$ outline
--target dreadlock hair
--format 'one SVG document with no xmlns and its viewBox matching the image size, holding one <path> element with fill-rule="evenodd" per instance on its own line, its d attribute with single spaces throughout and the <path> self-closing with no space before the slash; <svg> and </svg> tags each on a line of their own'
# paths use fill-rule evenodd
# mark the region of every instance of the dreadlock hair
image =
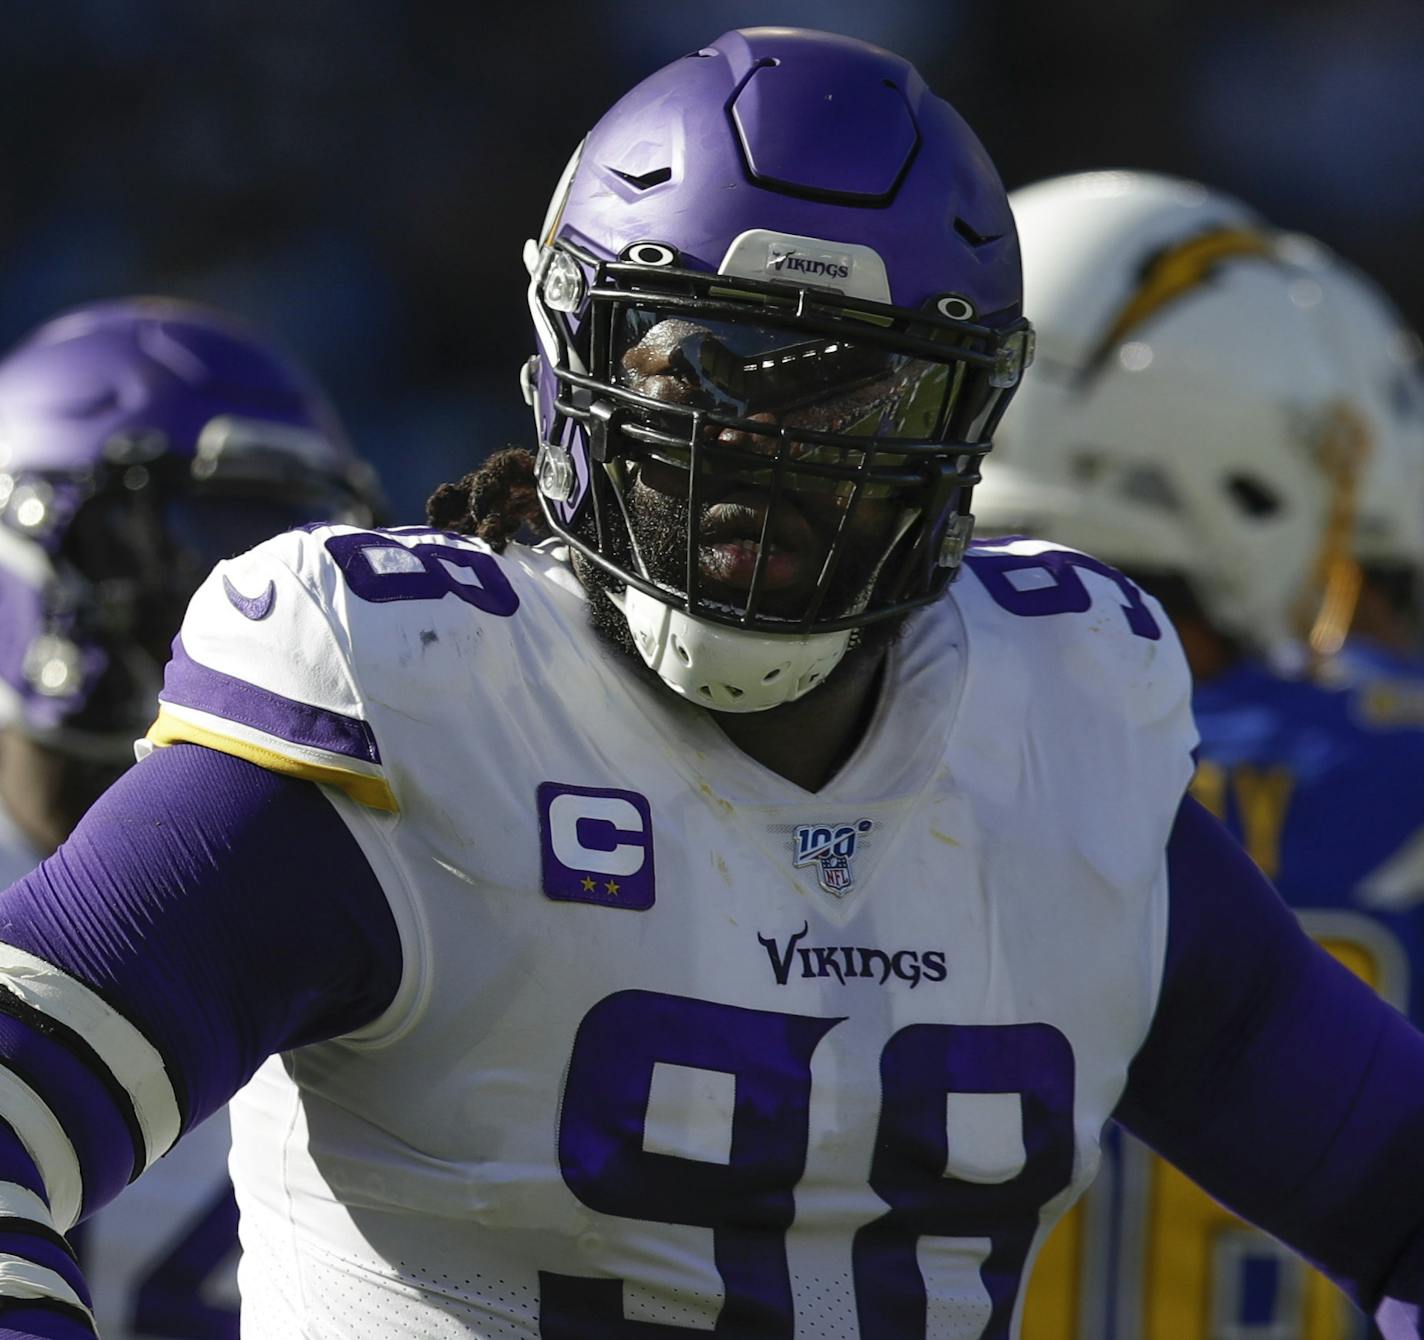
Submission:
<svg viewBox="0 0 1424 1340">
<path fill-rule="evenodd" d="M 492 453 L 481 466 L 457 481 L 441 484 L 426 502 L 427 522 L 435 528 L 485 540 L 496 553 L 501 553 L 521 529 L 526 529 L 537 541 L 549 535 L 538 497 L 534 454 L 526 448 L 509 447 Z"/>
</svg>

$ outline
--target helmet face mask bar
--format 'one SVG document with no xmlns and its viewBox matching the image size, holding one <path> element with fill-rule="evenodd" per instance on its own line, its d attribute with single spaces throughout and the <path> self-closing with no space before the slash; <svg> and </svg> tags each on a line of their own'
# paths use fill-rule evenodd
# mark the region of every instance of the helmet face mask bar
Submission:
<svg viewBox="0 0 1424 1340">
<path fill-rule="evenodd" d="M 551 529 L 611 577 L 699 620 L 762 633 L 801 634 L 841 631 L 896 617 L 939 596 L 968 538 L 967 503 L 992 432 L 1031 353 L 1031 331 L 1021 318 L 1001 329 L 929 311 L 915 311 L 809 286 L 681 268 L 672 247 L 634 243 L 624 253 L 655 254 L 664 264 L 600 260 L 569 241 L 550 247 L 534 276 L 530 295 L 557 347 L 554 431 L 540 442 L 541 497 Z M 627 490 L 638 477 L 662 493 L 679 493 L 687 510 L 686 552 L 679 575 L 649 569 L 628 505 Z M 730 497 L 747 507 L 754 493 L 759 533 L 740 537 L 755 545 L 754 567 L 744 584 L 730 586 L 707 577 L 708 507 Z M 793 592 L 769 590 L 768 569 L 780 535 L 810 540 L 803 512 L 818 521 L 809 572 Z M 829 604 L 857 528 L 875 517 L 882 548 L 870 571 L 847 574 L 857 587 Z M 567 445 L 573 432 L 586 435 L 590 475 L 579 509 L 560 508 L 576 483 Z M 576 329 L 563 309 L 586 283 L 585 319 Z"/>
</svg>

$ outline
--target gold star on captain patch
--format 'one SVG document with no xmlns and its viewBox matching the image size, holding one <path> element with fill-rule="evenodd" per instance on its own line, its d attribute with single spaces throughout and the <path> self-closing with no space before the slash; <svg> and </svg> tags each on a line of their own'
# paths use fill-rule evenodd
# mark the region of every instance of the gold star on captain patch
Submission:
<svg viewBox="0 0 1424 1340">
<path fill-rule="evenodd" d="M 581 882 L 582 889 L 586 892 L 592 892 L 595 888 L 595 881 L 590 877 L 584 877 Z"/>
<path fill-rule="evenodd" d="M 615 896 L 620 892 L 620 886 L 615 880 L 610 880 L 605 883 L 606 892 L 610 895 Z"/>
</svg>

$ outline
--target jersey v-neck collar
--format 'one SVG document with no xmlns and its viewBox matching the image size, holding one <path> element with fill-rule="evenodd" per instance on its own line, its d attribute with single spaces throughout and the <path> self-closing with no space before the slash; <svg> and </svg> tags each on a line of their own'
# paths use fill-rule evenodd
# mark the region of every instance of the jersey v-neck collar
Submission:
<svg viewBox="0 0 1424 1340">
<path fill-rule="evenodd" d="M 719 799 L 735 805 L 805 809 L 875 803 L 918 795 L 938 771 L 956 717 L 966 677 L 966 635 L 958 605 L 949 597 L 910 617 L 902 637 L 888 648 L 884 679 L 867 728 L 852 753 L 822 789 L 811 792 L 762 764 L 740 749 L 721 731 L 711 714 L 633 676 L 626 677 L 630 691 L 638 695 L 650 725 L 668 738 L 670 757 L 699 789 L 712 788 Z"/>
</svg>

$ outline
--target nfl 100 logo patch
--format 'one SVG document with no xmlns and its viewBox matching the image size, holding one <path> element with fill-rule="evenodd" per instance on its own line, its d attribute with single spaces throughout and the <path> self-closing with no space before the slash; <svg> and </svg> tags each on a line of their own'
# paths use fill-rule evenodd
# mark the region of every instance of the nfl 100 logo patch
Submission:
<svg viewBox="0 0 1424 1340">
<path fill-rule="evenodd" d="M 863 818 L 855 822 L 838 824 L 808 824 L 795 826 L 793 830 L 794 852 L 794 866 L 799 867 L 816 866 L 818 883 L 823 890 L 837 897 L 843 897 L 855 887 L 854 859 L 863 836 L 875 827 L 871 820 Z"/>
<path fill-rule="evenodd" d="M 544 782 L 537 789 L 540 823 L 542 885 L 549 898 L 643 911 L 654 905 L 655 895 L 652 825 L 649 802 L 642 794 L 630 791 Z"/>
</svg>

